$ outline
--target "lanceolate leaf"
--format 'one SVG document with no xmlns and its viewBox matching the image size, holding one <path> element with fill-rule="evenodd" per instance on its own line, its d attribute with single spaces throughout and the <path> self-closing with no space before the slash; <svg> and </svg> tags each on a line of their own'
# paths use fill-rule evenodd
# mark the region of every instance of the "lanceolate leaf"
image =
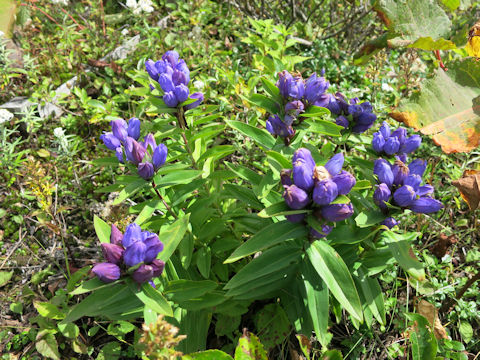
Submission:
<svg viewBox="0 0 480 360">
<path fill-rule="evenodd" d="M 403 269 L 416 279 L 420 281 L 425 279 L 425 273 L 422 265 L 416 258 L 411 249 L 411 242 L 418 237 L 418 233 L 397 234 L 391 231 L 384 231 L 382 235 L 393 255 Z"/>
<path fill-rule="evenodd" d="M 164 249 L 160 253 L 158 258 L 166 262 L 174 252 L 183 238 L 188 226 L 189 222 L 189 218 L 190 214 L 188 214 L 183 217 L 167 227 L 162 228 L 160 235 L 160 239 L 164 244 Z"/>
<path fill-rule="evenodd" d="M 433 139 L 436 144 L 441 146 L 443 151 L 447 153 L 458 152 L 469 152 L 478 146 L 480 142 L 480 67 L 475 59 L 469 58 L 448 65 L 448 71 L 437 70 L 435 77 L 424 82 L 420 92 L 407 99 L 401 101 L 399 107 L 389 115 L 426 135 L 433 135 Z"/>
<path fill-rule="evenodd" d="M 230 120 L 226 120 L 226 123 L 231 127 L 235 129 L 254 140 L 254 141 L 268 149 L 271 149 L 275 144 L 275 140 L 267 131 L 239 121 Z"/>
<path fill-rule="evenodd" d="M 307 254 L 313 266 L 319 275 L 327 285 L 331 292 L 339 302 L 356 320 L 361 321 L 363 320 L 362 306 L 354 283 L 351 275 L 346 265 L 343 260 L 334 249 L 323 240 L 316 240 L 307 250 Z"/>
<path fill-rule="evenodd" d="M 94 225 L 95 231 L 100 242 L 103 243 L 108 243 L 110 242 L 110 238 L 111 228 L 107 223 L 97 216 L 95 214 L 94 219 Z"/>
</svg>

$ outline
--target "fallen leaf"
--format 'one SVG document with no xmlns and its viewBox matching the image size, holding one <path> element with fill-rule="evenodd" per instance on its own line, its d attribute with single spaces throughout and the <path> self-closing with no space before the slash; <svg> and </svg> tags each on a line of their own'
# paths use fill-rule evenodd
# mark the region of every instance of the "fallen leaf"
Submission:
<svg viewBox="0 0 480 360">
<path fill-rule="evenodd" d="M 472 170 L 466 170 L 461 178 L 452 182 L 453 185 L 458 188 L 462 197 L 467 203 L 469 207 L 472 211 L 478 208 L 480 201 L 480 171 Z"/>
<path fill-rule="evenodd" d="M 449 247 L 454 244 L 458 241 L 456 237 L 454 235 L 446 236 L 445 234 L 441 234 L 438 238 L 438 240 L 435 244 L 435 245 L 430 248 L 430 251 L 439 259 L 443 258 L 446 254 Z"/>
<path fill-rule="evenodd" d="M 432 326 L 434 330 L 434 334 L 437 339 L 448 339 L 447 333 L 445 329 L 438 318 L 437 311 L 433 305 L 426 301 L 422 299 L 416 305 L 418 313 L 426 318 Z"/>
</svg>

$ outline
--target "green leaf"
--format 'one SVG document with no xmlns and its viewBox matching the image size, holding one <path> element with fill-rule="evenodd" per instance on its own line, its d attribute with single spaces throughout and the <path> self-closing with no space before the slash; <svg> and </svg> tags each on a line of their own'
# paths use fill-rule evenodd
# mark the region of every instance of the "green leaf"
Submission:
<svg viewBox="0 0 480 360">
<path fill-rule="evenodd" d="M 341 132 L 344 128 L 330 121 L 324 120 L 318 120 L 312 121 L 314 120 L 307 120 L 303 122 L 309 127 L 306 128 L 307 132 L 312 132 L 321 134 L 325 135 L 338 137 L 341 136 Z"/>
<path fill-rule="evenodd" d="M 282 103 L 283 100 L 280 94 L 280 91 L 276 85 L 264 77 L 262 77 L 261 80 L 263 86 L 266 91 L 272 96 L 273 100 L 277 103 Z"/>
<path fill-rule="evenodd" d="M 259 231 L 234 251 L 224 262 L 225 264 L 232 263 L 247 256 L 263 250 L 280 243 L 291 239 L 304 238 L 307 234 L 307 230 L 303 224 L 294 224 L 287 221 L 282 221 L 280 222 L 274 223 Z"/>
<path fill-rule="evenodd" d="M 96 277 L 84 282 L 78 287 L 74 290 L 69 293 L 72 295 L 78 295 L 82 294 L 102 288 L 111 286 L 115 284 L 117 284 L 117 282 L 107 283 L 105 283 L 100 280 Z"/>
<path fill-rule="evenodd" d="M 91 270 L 92 266 L 89 265 L 82 268 L 78 270 L 73 274 L 72 275 L 68 281 L 66 288 L 66 292 L 71 292 L 74 288 L 77 283 L 78 282 L 88 275 L 89 271 Z"/>
<path fill-rule="evenodd" d="M 42 330 L 37 334 L 35 346 L 37 351 L 42 355 L 47 358 L 56 360 L 60 360 L 60 355 L 58 349 L 58 345 L 55 337 L 51 330 Z"/>
<path fill-rule="evenodd" d="M 0 271 L 0 287 L 4 286 L 5 285 L 9 282 L 12 277 L 14 273 L 13 269 L 12 271 L 9 272 L 5 271 Z"/>
<path fill-rule="evenodd" d="M 264 347 L 266 352 L 270 352 L 276 346 L 282 344 L 288 336 L 290 332 L 290 322 L 283 308 L 277 303 L 273 303 L 265 306 L 255 314 L 254 318 L 255 326 L 259 335 L 259 338 Z"/>
<path fill-rule="evenodd" d="M 179 170 L 172 173 L 169 173 L 163 176 L 159 175 L 155 176 L 154 180 L 157 187 L 163 187 L 181 184 L 189 184 L 193 180 L 202 174 L 202 170 Z"/>
<path fill-rule="evenodd" d="M 231 154 L 235 152 L 235 148 L 231 145 L 217 145 L 213 147 L 208 149 L 205 153 L 204 152 L 196 162 L 201 163 L 205 160 L 209 158 L 213 158 L 214 160 L 218 160 Z"/>
<path fill-rule="evenodd" d="M 324 117 L 330 115 L 330 110 L 324 107 L 320 107 L 318 106 L 312 105 L 304 112 L 299 115 L 301 117 Z"/>
<path fill-rule="evenodd" d="M 231 197 L 241 201 L 246 204 L 250 208 L 258 210 L 262 209 L 264 205 L 259 201 L 252 190 L 244 186 L 233 184 L 225 184 L 224 186 L 225 190 L 224 194 L 231 196 Z"/>
<path fill-rule="evenodd" d="M 449 8 L 449 10 L 453 11 L 457 9 L 461 4 L 461 0 L 441 0 L 444 5 Z"/>
<path fill-rule="evenodd" d="M 386 326 L 386 316 L 384 304 L 384 300 L 382 290 L 379 284 L 377 279 L 368 276 L 364 270 L 360 266 L 357 270 L 357 275 L 355 278 L 357 284 L 365 299 L 365 303 L 379 323 Z"/>
<path fill-rule="evenodd" d="M 219 350 L 208 350 L 206 351 L 189 354 L 182 357 L 183 360 L 234 360 L 231 356 L 224 352 Z"/>
<path fill-rule="evenodd" d="M 411 347 L 412 355 L 413 360 L 435 360 L 437 352 L 437 342 L 433 332 L 430 328 L 430 325 L 427 319 L 421 315 L 411 313 L 406 315 L 409 320 L 414 321 L 413 328 L 414 330 L 409 332 L 409 338 L 411 343 Z"/>
<path fill-rule="evenodd" d="M 261 343 L 257 336 L 250 332 L 244 331 L 244 334 L 240 338 L 237 346 L 235 350 L 235 360 L 268 360 L 267 355 Z"/>
<path fill-rule="evenodd" d="M 356 216 L 355 221 L 358 227 L 362 228 L 377 225 L 385 219 L 387 217 L 379 210 L 370 210 L 366 212 L 362 212 Z"/>
<path fill-rule="evenodd" d="M 327 285 L 330 291 L 344 308 L 357 320 L 361 322 L 363 317 L 361 302 L 351 275 L 343 260 L 333 248 L 324 241 L 318 240 L 310 245 L 306 251 L 311 263 L 319 275 Z"/>
<path fill-rule="evenodd" d="M 204 278 L 208 279 L 210 273 L 211 263 L 211 251 L 209 247 L 201 247 L 196 254 L 197 258 L 196 264 L 197 262 L 197 267 L 200 273 Z"/>
<path fill-rule="evenodd" d="M 322 346 L 327 347 L 332 337 L 328 332 L 329 308 L 329 292 L 327 286 L 319 276 L 309 261 L 304 260 L 300 265 L 302 280 L 303 278 L 304 296 L 304 303 L 305 301 L 311 318 L 316 335 Z"/>
<path fill-rule="evenodd" d="M 47 302 L 34 302 L 33 304 L 36 309 L 41 316 L 47 318 L 56 320 L 60 320 L 64 318 L 65 314 L 60 311 L 57 306 L 51 303 Z"/>
<path fill-rule="evenodd" d="M 62 334 L 64 336 L 71 339 L 75 339 L 77 338 L 79 334 L 79 330 L 78 326 L 72 323 L 67 323 L 69 324 L 60 324 L 59 323 L 58 328 Z"/>
<path fill-rule="evenodd" d="M 422 264 L 416 258 L 411 248 L 411 244 L 419 235 L 419 233 L 410 233 L 400 234 L 390 231 L 383 231 L 382 237 L 387 244 L 392 254 L 403 269 L 417 280 L 421 281 L 425 279 L 425 272 Z"/>
<path fill-rule="evenodd" d="M 252 94 L 247 100 L 251 103 L 252 103 L 264 109 L 271 114 L 275 114 L 279 113 L 280 109 L 280 107 L 278 103 L 277 103 L 272 99 L 264 95 L 260 94 Z"/>
<path fill-rule="evenodd" d="M 170 225 L 162 227 L 161 231 L 159 236 L 164 245 L 163 251 L 159 254 L 158 258 L 166 263 L 174 252 L 183 238 L 188 227 L 189 223 L 189 218 L 190 214 L 187 214 Z"/>
<path fill-rule="evenodd" d="M 434 77 L 423 82 L 420 93 L 415 94 L 408 99 L 403 99 L 396 110 L 389 115 L 395 119 L 427 135 L 431 135 L 435 143 L 441 146 L 444 153 L 461 152 L 468 152 L 476 148 L 480 142 L 480 68 L 477 61 L 471 57 L 448 64 L 448 71 L 437 70 Z"/>
<path fill-rule="evenodd" d="M 117 157 L 113 156 L 114 157 L 108 157 L 96 159 L 92 160 L 92 164 L 98 166 L 118 166 L 119 162 Z"/>
<path fill-rule="evenodd" d="M 258 144 L 268 149 L 272 149 L 275 144 L 275 140 L 270 133 L 267 132 L 267 131 L 239 121 L 230 120 L 226 120 L 226 123 L 232 128 L 236 130 L 255 141 Z"/>
<path fill-rule="evenodd" d="M 135 296 L 149 308 L 158 313 L 168 316 L 173 316 L 173 312 L 171 307 L 168 302 L 159 291 L 155 289 L 147 282 L 142 284 L 140 290 L 138 284 L 132 281 L 131 281 L 129 285 L 130 289 Z"/>
<path fill-rule="evenodd" d="M 465 321 L 461 321 L 460 323 L 459 330 L 461 336 L 464 343 L 467 344 L 472 340 L 474 333 L 473 329 L 470 323 L 469 323 Z"/>
<path fill-rule="evenodd" d="M 168 282 L 164 290 L 165 295 L 170 299 L 175 302 L 184 301 L 199 297 L 203 295 L 208 292 L 215 290 L 219 286 L 216 282 L 208 280 L 197 281 L 182 279 Z"/>
<path fill-rule="evenodd" d="M 411 48 L 415 48 L 429 51 L 440 50 L 451 50 L 457 48 L 454 42 L 442 38 L 434 40 L 430 37 L 421 37 L 411 44 L 406 47 Z"/>
<path fill-rule="evenodd" d="M 141 178 L 139 178 L 130 183 L 123 189 L 120 192 L 116 199 L 114 200 L 113 205 L 118 205 L 120 204 L 128 198 L 130 198 L 139 191 L 148 185 L 150 183 Z"/>
<path fill-rule="evenodd" d="M 94 225 L 95 231 L 100 242 L 103 243 L 110 243 L 111 226 L 98 217 L 98 216 L 94 215 Z"/>
<path fill-rule="evenodd" d="M 259 216 L 263 218 L 268 218 L 276 216 L 285 215 L 297 214 L 304 213 L 308 213 L 309 211 L 304 209 L 298 210 L 293 210 L 288 207 L 288 206 L 283 199 L 282 201 L 281 201 L 270 206 L 262 210 L 258 215 Z"/>
<path fill-rule="evenodd" d="M 213 291 L 200 296 L 199 297 L 179 302 L 179 306 L 184 309 L 195 311 L 205 309 L 209 309 L 209 311 L 213 311 L 217 306 L 223 303 L 228 300 L 223 291 Z"/>
<path fill-rule="evenodd" d="M 255 280 L 263 276 L 276 273 L 283 268 L 291 266 L 292 263 L 297 263 L 301 255 L 301 252 L 299 248 L 290 246 L 278 246 L 265 251 L 259 256 L 255 258 L 234 275 L 225 286 L 224 289 L 231 290 L 246 284 L 252 283 L 252 286 L 255 286 Z"/>
</svg>

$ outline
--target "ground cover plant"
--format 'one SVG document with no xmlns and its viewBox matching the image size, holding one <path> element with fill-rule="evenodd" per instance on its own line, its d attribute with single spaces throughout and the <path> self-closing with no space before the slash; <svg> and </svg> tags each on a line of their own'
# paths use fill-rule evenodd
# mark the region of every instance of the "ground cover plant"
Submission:
<svg viewBox="0 0 480 360">
<path fill-rule="evenodd" d="M 23 107 L 0 109 L 1 226 L 0 289 L 2 297 L 0 340 L 3 359 L 344 359 L 475 359 L 480 355 L 478 278 L 480 257 L 475 210 L 478 206 L 478 85 L 480 77 L 477 37 L 478 4 L 430 0 L 358 2 L 303 1 L 287 3 L 130 1 L 40 1 L 19 2 L 12 44 L 1 38 L 2 103 L 24 95 L 31 102 Z M 11 51 L 20 51 L 21 62 L 15 62 Z"/>
</svg>

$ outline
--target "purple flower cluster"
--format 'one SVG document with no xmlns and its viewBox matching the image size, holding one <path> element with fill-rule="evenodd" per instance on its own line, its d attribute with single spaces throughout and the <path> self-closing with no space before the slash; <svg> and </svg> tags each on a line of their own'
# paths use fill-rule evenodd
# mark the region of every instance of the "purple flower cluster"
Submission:
<svg viewBox="0 0 480 360">
<path fill-rule="evenodd" d="M 309 230 L 314 237 L 321 238 L 327 236 L 334 228 L 325 222 L 336 222 L 344 220 L 353 214 L 353 207 L 351 203 L 345 204 L 330 204 L 340 195 L 344 195 L 348 194 L 356 182 L 354 176 L 348 172 L 343 170 L 344 156 L 340 153 L 335 155 L 323 166 L 317 166 L 309 150 L 304 148 L 300 148 L 294 154 L 292 161 L 293 169 L 286 169 L 281 172 L 281 181 L 285 190 L 283 196 L 289 208 L 295 210 L 305 209 L 310 206 L 314 214 L 323 224 L 321 233 L 312 228 Z M 288 220 L 295 223 L 304 221 L 306 214 L 286 215 Z"/>
<path fill-rule="evenodd" d="M 392 155 L 399 154 L 406 154 L 411 153 L 418 149 L 421 144 L 422 140 L 420 136 L 415 134 L 407 138 L 407 132 L 405 128 L 400 127 L 392 132 L 388 123 L 384 122 L 383 123 L 378 132 L 373 134 L 372 146 L 375 151 L 380 154 Z"/>
<path fill-rule="evenodd" d="M 146 180 L 152 178 L 155 172 L 165 163 L 168 151 L 166 146 L 162 144 L 157 145 L 154 136 L 150 133 L 144 137 L 144 141 L 137 141 L 140 137 L 140 120 L 136 118 L 132 118 L 127 122 L 122 119 L 118 119 L 111 122 L 112 131 L 103 134 L 99 137 L 109 149 L 115 151 L 116 156 L 121 163 L 125 163 L 125 158 L 137 167 L 139 175 Z"/>
<path fill-rule="evenodd" d="M 110 243 L 102 243 L 101 245 L 104 258 L 106 262 L 96 264 L 91 271 L 102 281 L 107 283 L 118 280 L 121 276 L 123 270 L 124 274 L 128 268 L 135 266 L 140 265 L 132 274 L 133 280 L 141 284 L 161 275 L 165 265 L 163 261 L 156 259 L 159 252 L 163 250 L 164 245 L 159 239 L 157 234 L 146 231 L 142 231 L 139 225 L 133 223 L 128 225 L 124 235 L 113 223 L 111 229 Z"/>
<path fill-rule="evenodd" d="M 179 54 L 175 51 L 167 51 L 162 57 L 162 59 L 155 62 L 151 59 L 147 60 L 145 64 L 147 72 L 152 79 L 158 82 L 164 93 L 163 100 L 168 107 L 176 108 L 180 104 L 189 99 L 195 99 L 196 101 L 185 106 L 185 110 L 194 108 L 200 104 L 204 99 L 203 93 L 197 92 L 190 95 L 188 85 L 190 81 L 190 72 L 184 60 L 179 58 Z"/>
<path fill-rule="evenodd" d="M 345 128 L 351 127 L 352 131 L 355 133 L 363 133 L 371 127 L 377 118 L 373 111 L 372 105 L 368 101 L 360 103 L 358 98 L 353 98 L 348 101 L 344 95 L 338 92 L 334 95 L 329 94 L 329 98 L 325 103 L 324 107 L 328 108 L 333 115 L 336 116 L 336 124 Z"/>
<path fill-rule="evenodd" d="M 282 114 L 272 114 L 266 122 L 266 129 L 273 135 L 287 138 L 292 137 L 295 133 L 292 124 L 297 120 L 299 115 L 310 105 L 325 106 L 325 100 L 329 96 L 324 92 L 328 89 L 329 84 L 323 76 L 318 77 L 315 72 L 306 81 L 300 76 L 294 76 L 285 70 L 278 74 L 279 78 L 276 84 L 284 101 Z"/>
<path fill-rule="evenodd" d="M 406 155 L 396 156 L 396 160 L 393 165 L 386 160 L 381 158 L 376 160 L 374 166 L 374 173 L 377 177 L 379 182 L 375 190 L 373 197 L 375 204 L 385 213 L 389 213 L 389 209 L 386 203 L 405 209 L 405 208 L 417 213 L 431 213 L 439 211 L 443 206 L 441 202 L 431 197 L 434 190 L 433 186 L 427 184 L 422 186 L 422 177 L 426 168 L 426 161 L 419 159 L 413 160 L 407 167 L 406 163 Z M 391 228 L 397 224 L 396 220 L 392 218 L 388 218 L 382 224 Z"/>
</svg>

